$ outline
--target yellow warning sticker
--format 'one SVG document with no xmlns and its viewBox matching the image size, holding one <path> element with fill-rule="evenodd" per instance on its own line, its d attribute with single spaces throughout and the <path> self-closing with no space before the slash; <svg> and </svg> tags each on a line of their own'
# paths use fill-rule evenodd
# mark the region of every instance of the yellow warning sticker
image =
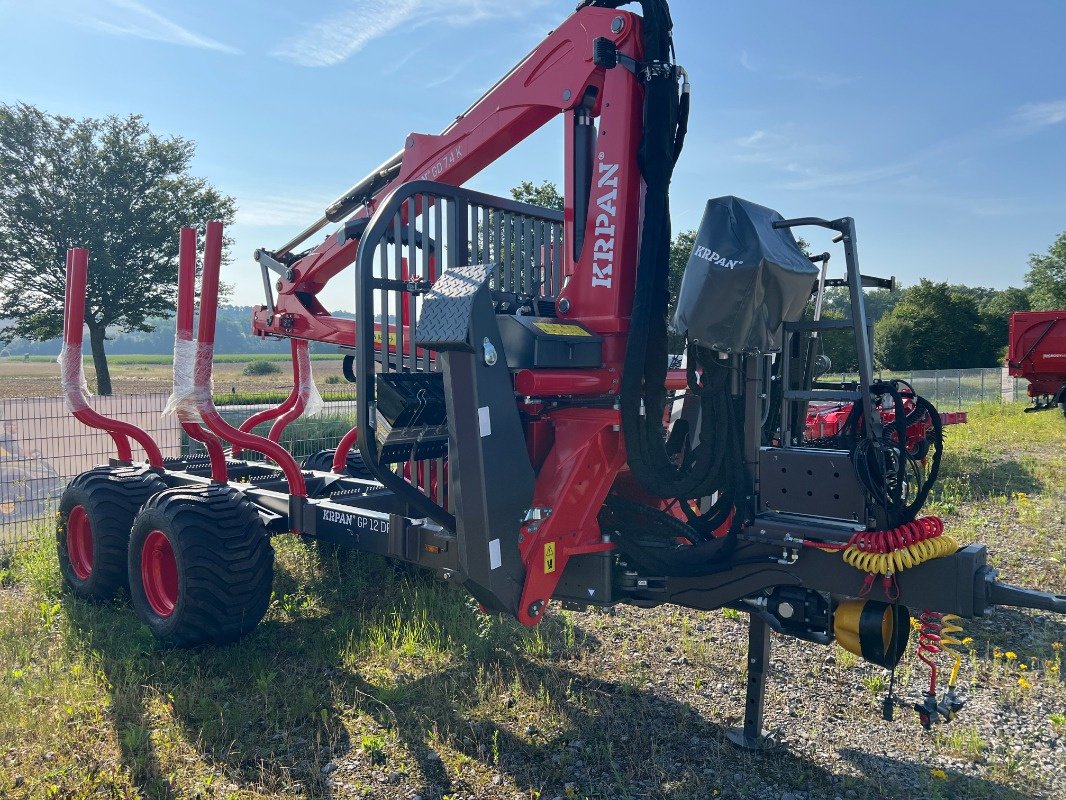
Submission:
<svg viewBox="0 0 1066 800">
<path fill-rule="evenodd" d="M 592 335 L 580 326 L 572 324 L 544 322 L 534 322 L 533 325 L 549 335 L 572 336 L 580 336 L 587 337 Z"/>
<path fill-rule="evenodd" d="M 547 542 L 544 546 L 544 573 L 548 574 L 556 572 L 556 542 Z"/>
</svg>

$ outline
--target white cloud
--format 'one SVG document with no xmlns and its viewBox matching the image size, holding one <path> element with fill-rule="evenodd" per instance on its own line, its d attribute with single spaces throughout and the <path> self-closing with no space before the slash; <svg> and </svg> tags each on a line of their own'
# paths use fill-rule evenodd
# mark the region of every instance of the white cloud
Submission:
<svg viewBox="0 0 1066 800">
<path fill-rule="evenodd" d="M 283 42 L 271 54 L 302 66 L 315 67 L 331 66 L 342 62 L 359 52 L 370 42 L 389 34 L 401 26 L 418 27 L 429 24 L 459 27 L 490 19 L 521 17 L 548 4 L 550 0 L 529 0 L 523 3 L 505 3 L 498 0 L 352 0 L 344 11 L 311 24 L 299 35 Z"/>
<path fill-rule="evenodd" d="M 1066 122 L 1066 100 L 1055 100 L 1046 102 L 1026 104 L 1017 109 L 1013 116 L 1013 120 L 1027 131 L 1031 132 L 1047 127 Z"/>
<path fill-rule="evenodd" d="M 319 218 L 335 198 L 326 196 L 316 197 L 305 196 L 301 197 L 273 195 L 252 195 L 246 199 L 238 192 L 235 224 L 259 227 L 289 227 L 304 226 Z"/>
<path fill-rule="evenodd" d="M 768 79 L 785 80 L 803 83 L 808 83 L 827 88 L 834 88 L 854 82 L 859 79 L 855 76 L 844 76 L 836 73 L 824 71 L 813 71 L 809 69 L 791 70 L 784 66 L 753 58 L 749 51 L 745 49 L 740 52 L 739 63 L 744 70 L 754 73 L 764 73 Z"/>
<path fill-rule="evenodd" d="M 780 173 L 783 180 L 782 187 L 791 190 L 822 190 L 889 182 L 898 184 L 911 178 L 919 160 L 915 157 L 899 161 L 885 161 L 870 167 L 843 168 L 839 166 L 847 157 L 825 142 L 814 140 L 807 131 L 792 123 L 785 123 L 774 129 L 758 129 L 734 140 L 736 148 L 732 156 L 737 162 L 763 166 Z"/>
<path fill-rule="evenodd" d="M 90 29 L 113 35 L 139 38 L 190 47 L 235 54 L 240 54 L 240 50 L 211 38 L 199 34 L 177 23 L 137 0 L 84 0 L 72 2 L 68 0 L 45 0 L 44 7 L 56 17 Z"/>
</svg>

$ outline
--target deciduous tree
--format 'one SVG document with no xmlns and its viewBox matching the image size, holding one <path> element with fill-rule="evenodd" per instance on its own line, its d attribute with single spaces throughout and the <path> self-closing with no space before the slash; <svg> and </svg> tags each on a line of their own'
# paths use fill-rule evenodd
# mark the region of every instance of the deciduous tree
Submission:
<svg viewBox="0 0 1066 800">
<path fill-rule="evenodd" d="M 1026 276 L 1025 281 L 1031 305 L 1034 310 L 1051 310 L 1066 309 L 1066 232 L 1062 232 L 1049 248 L 1046 255 L 1031 254 L 1029 259 L 1030 269 Z"/>
<path fill-rule="evenodd" d="M 0 105 L 0 248 L 6 277 L 0 289 L 0 318 L 7 318 L 0 337 L 45 340 L 62 333 L 66 249 L 77 245 L 90 249 L 90 268 L 85 316 L 100 395 L 112 393 L 104 346 L 108 331 L 151 331 L 150 318 L 171 315 L 174 302 L 179 228 L 215 219 L 232 222 L 236 202 L 189 172 L 196 145 L 183 137 L 157 137 L 140 116 L 80 119 L 50 115 L 28 104 Z"/>
</svg>

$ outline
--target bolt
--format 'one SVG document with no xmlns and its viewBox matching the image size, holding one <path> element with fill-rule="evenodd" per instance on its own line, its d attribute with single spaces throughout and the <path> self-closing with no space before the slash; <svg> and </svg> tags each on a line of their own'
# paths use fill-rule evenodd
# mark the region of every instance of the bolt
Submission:
<svg viewBox="0 0 1066 800">
<path fill-rule="evenodd" d="M 621 33 L 624 28 L 625 24 L 624 18 L 620 16 L 614 18 L 612 22 L 611 28 L 612 32 L 616 34 Z"/>
<path fill-rule="evenodd" d="M 569 312 L 571 305 L 569 299 L 564 297 L 559 300 L 558 307 L 559 311 L 564 314 Z"/>
<path fill-rule="evenodd" d="M 293 282 L 296 280 L 297 274 L 295 270 L 290 268 L 291 269 L 287 269 L 285 277 L 289 282 Z"/>
<path fill-rule="evenodd" d="M 788 619 L 794 616 L 795 610 L 791 603 L 787 602 L 781 602 L 778 607 L 778 613 L 780 617 Z"/>
<path fill-rule="evenodd" d="M 569 101 L 573 95 L 569 89 L 565 89 L 562 94 L 563 101 Z"/>
<path fill-rule="evenodd" d="M 491 366 L 495 365 L 497 363 L 498 357 L 497 351 L 487 336 L 483 340 L 483 358 L 486 365 Z"/>
<path fill-rule="evenodd" d="M 540 613 L 544 602 L 538 600 L 531 604 L 528 610 L 529 615 L 532 617 L 537 617 Z"/>
</svg>

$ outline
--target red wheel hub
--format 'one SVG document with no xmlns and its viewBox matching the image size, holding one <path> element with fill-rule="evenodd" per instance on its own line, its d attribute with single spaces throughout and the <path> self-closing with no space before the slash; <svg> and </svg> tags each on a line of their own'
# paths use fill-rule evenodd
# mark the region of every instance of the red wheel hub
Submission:
<svg viewBox="0 0 1066 800">
<path fill-rule="evenodd" d="M 93 539 L 91 527 L 88 515 L 84 507 L 76 504 L 71 510 L 68 516 L 66 530 L 66 545 L 69 563 L 75 575 L 79 580 L 84 581 L 88 579 L 91 573 L 93 564 Z"/>
<path fill-rule="evenodd" d="M 178 581 L 176 560 L 171 542 L 165 533 L 159 530 L 153 530 L 146 537 L 141 556 L 141 577 L 146 598 L 153 611 L 161 617 L 169 617 L 173 612 L 178 599 Z"/>
</svg>

